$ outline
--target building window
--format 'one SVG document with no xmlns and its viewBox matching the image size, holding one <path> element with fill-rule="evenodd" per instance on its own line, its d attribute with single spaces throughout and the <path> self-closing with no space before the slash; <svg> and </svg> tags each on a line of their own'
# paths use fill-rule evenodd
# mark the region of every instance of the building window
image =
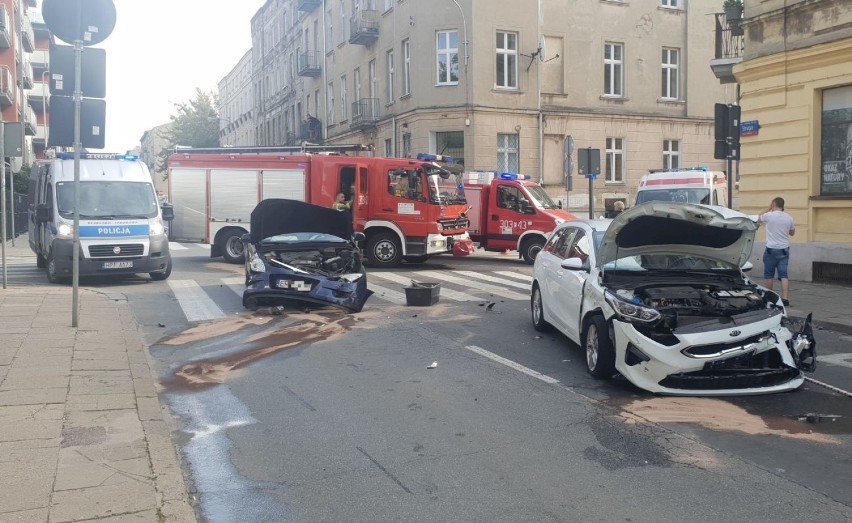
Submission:
<svg viewBox="0 0 852 523">
<path fill-rule="evenodd" d="M 333 38 L 333 11 L 330 7 L 328 10 L 327 17 L 328 23 L 326 29 L 326 52 L 330 52 L 334 45 Z"/>
<path fill-rule="evenodd" d="M 393 5 L 393 0 L 384 0 L 384 11 L 388 11 L 388 10 L 392 9 Z"/>
<path fill-rule="evenodd" d="M 518 89 L 517 76 L 518 38 L 516 33 L 496 32 L 496 87 L 506 89 Z"/>
<path fill-rule="evenodd" d="M 623 44 L 606 42 L 605 44 L 604 59 L 604 94 L 607 96 L 623 96 Z"/>
<path fill-rule="evenodd" d="M 340 88 L 341 114 L 341 122 L 348 120 L 348 96 L 347 81 L 346 75 L 342 75 L 340 79 Z"/>
<path fill-rule="evenodd" d="M 498 169 L 502 172 L 506 172 L 519 173 L 519 134 L 504 134 L 502 133 L 497 135 L 497 163 Z"/>
<path fill-rule="evenodd" d="M 340 0 L 339 9 L 340 7 L 340 21 L 341 19 L 340 29 L 339 44 L 345 43 L 345 37 L 346 29 L 345 31 L 346 23 L 346 18 L 344 0 Z"/>
<path fill-rule="evenodd" d="M 824 90 L 822 94 L 821 153 L 822 162 L 820 191 L 821 195 L 852 195 L 852 85 Z"/>
<path fill-rule="evenodd" d="M 376 60 L 374 59 L 369 62 L 368 66 L 369 82 L 369 98 L 373 99 L 377 98 L 377 83 Z"/>
<path fill-rule="evenodd" d="M 391 105 L 394 101 L 394 54 L 393 50 L 387 52 L 386 56 L 387 74 L 387 103 Z"/>
<path fill-rule="evenodd" d="M 604 181 L 614 183 L 624 183 L 624 161 L 623 138 L 606 138 L 605 173 L 606 177 Z"/>
<path fill-rule="evenodd" d="M 663 7 L 678 8 L 680 3 L 680 0 L 661 0 L 661 4 Z"/>
<path fill-rule="evenodd" d="M 402 136 L 402 156 L 408 158 L 412 157 L 411 150 L 411 133 L 404 133 Z"/>
<path fill-rule="evenodd" d="M 435 142 L 436 146 L 435 151 L 438 154 L 452 156 L 457 165 L 464 165 L 464 131 L 451 131 L 447 132 L 435 132 Z"/>
<path fill-rule="evenodd" d="M 662 74 L 661 97 L 665 99 L 677 100 L 679 97 L 679 50 L 671 48 L 662 48 Z"/>
<path fill-rule="evenodd" d="M 677 169 L 680 167 L 679 156 L 679 140 L 664 140 L 663 147 L 663 169 Z"/>
<path fill-rule="evenodd" d="M 458 84 L 458 74 L 459 70 L 458 55 L 458 31 L 438 31 L 437 36 L 437 85 L 454 85 Z"/>
<path fill-rule="evenodd" d="M 410 40 L 407 39 L 402 42 L 403 56 L 403 93 L 402 91 L 403 96 L 411 94 L 411 59 Z"/>
<path fill-rule="evenodd" d="M 335 108 L 334 103 L 334 93 L 333 82 L 329 82 L 327 94 L 328 98 L 327 103 L 327 124 L 332 126 L 335 122 L 334 117 Z"/>
<path fill-rule="evenodd" d="M 384 140 L 384 149 L 385 153 L 384 156 L 387 157 L 392 157 L 393 155 L 392 144 L 392 139 L 388 138 Z"/>
</svg>

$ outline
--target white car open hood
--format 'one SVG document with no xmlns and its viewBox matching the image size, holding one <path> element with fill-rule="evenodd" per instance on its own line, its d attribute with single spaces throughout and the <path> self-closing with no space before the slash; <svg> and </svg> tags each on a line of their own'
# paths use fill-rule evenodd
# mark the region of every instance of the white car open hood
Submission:
<svg viewBox="0 0 852 523">
<path fill-rule="evenodd" d="M 746 215 L 723 207 L 694 204 L 682 204 L 669 202 L 651 201 L 628 209 L 616 217 L 607 229 L 597 252 L 597 265 L 601 266 L 620 258 L 643 254 L 676 254 L 700 256 L 722 261 L 741 267 L 748 259 L 752 250 L 757 224 Z"/>
</svg>

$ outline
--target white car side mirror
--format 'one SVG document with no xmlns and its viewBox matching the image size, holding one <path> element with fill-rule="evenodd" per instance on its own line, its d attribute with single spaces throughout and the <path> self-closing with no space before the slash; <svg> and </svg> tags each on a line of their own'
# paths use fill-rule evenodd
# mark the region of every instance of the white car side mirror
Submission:
<svg viewBox="0 0 852 523">
<path fill-rule="evenodd" d="M 741 270 L 744 272 L 748 272 L 753 269 L 753 265 L 751 261 L 747 261 L 742 265 Z"/>
<path fill-rule="evenodd" d="M 573 257 L 575 258 L 570 258 L 566 259 L 561 262 L 561 267 L 565 269 L 572 270 L 576 270 L 583 269 L 584 265 L 583 261 L 579 258 Z"/>
</svg>

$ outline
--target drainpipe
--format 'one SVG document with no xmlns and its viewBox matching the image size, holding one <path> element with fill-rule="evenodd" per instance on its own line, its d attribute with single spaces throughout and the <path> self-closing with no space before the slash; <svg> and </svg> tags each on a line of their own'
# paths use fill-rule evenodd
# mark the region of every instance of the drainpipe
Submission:
<svg viewBox="0 0 852 523">
<path fill-rule="evenodd" d="M 470 126 L 470 114 L 471 110 L 470 103 L 470 90 L 471 84 L 468 72 L 469 50 L 469 44 L 466 23 L 466 19 L 462 8 L 457 0 L 452 0 L 459 10 L 463 22 L 464 54 L 464 68 L 463 68 L 465 80 L 465 113 L 466 111 L 465 127 Z"/>
<path fill-rule="evenodd" d="M 538 159 L 539 185 L 544 185 L 543 160 L 543 140 L 544 134 L 541 89 L 541 82 L 542 76 L 541 71 L 543 60 L 540 52 L 537 59 L 540 63 L 537 66 L 537 101 L 538 123 Z M 537 7 L 537 24 L 538 30 L 537 37 L 538 49 L 543 49 L 543 37 L 541 29 L 542 25 L 542 7 L 541 0 L 538 0 Z"/>
<path fill-rule="evenodd" d="M 324 118 L 319 120 L 327 122 L 321 126 L 321 132 L 323 139 L 323 144 L 328 139 L 327 132 L 329 122 L 327 121 L 328 115 L 328 97 L 326 76 L 327 72 L 327 47 L 328 39 L 326 13 L 326 0 L 323 0 L 322 7 L 322 30 L 323 34 L 322 38 L 323 46 L 323 64 L 321 78 L 322 83 L 320 92 L 324 94 L 324 99 L 321 106 L 324 108 Z M 319 119 L 319 114 L 315 116 Z"/>
</svg>

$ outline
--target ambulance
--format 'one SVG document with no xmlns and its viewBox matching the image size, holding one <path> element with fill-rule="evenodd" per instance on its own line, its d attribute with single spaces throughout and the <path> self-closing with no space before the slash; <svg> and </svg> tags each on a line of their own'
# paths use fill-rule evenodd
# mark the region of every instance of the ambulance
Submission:
<svg viewBox="0 0 852 523">
<path fill-rule="evenodd" d="M 650 201 L 668 201 L 682 203 L 693 203 L 723 206 L 728 206 L 728 195 L 727 178 L 724 172 L 707 170 L 704 166 L 692 168 L 668 170 L 652 170 L 640 179 L 635 205 Z"/>
<path fill-rule="evenodd" d="M 78 204 L 80 249 L 78 255 L 80 276 L 147 273 L 152 280 L 164 280 L 169 277 L 172 267 L 168 240 L 165 232 L 163 212 L 148 168 L 135 154 L 80 153 Z M 29 244 L 36 257 L 37 267 L 44 268 L 49 282 L 60 283 L 72 278 L 75 202 L 75 170 L 73 153 L 58 153 L 54 158 L 38 161 L 33 166 L 29 183 Z"/>
</svg>

